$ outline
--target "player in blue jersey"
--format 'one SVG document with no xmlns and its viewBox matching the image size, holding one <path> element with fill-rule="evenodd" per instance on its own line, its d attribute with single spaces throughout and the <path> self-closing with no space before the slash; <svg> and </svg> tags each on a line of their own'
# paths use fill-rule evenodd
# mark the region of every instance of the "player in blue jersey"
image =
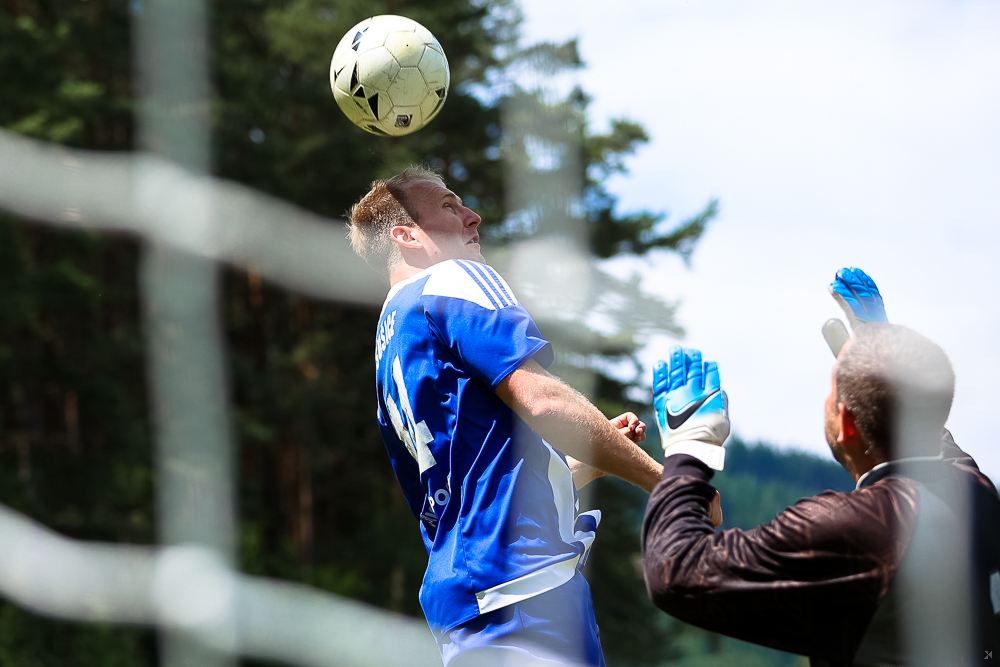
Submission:
<svg viewBox="0 0 1000 667">
<path fill-rule="evenodd" d="M 377 181 L 351 212 L 351 241 L 356 251 L 388 280 L 391 287 L 378 322 L 375 350 L 379 426 L 396 475 L 420 527 L 429 558 L 419 598 L 446 665 L 476 664 L 484 652 L 502 651 L 561 662 L 604 665 L 589 587 L 580 572 L 594 538 L 600 512 L 578 514 L 577 487 L 606 472 L 650 491 L 658 482 L 663 468 L 634 443 L 645 439 L 645 425 L 631 412 L 610 421 L 583 396 L 545 370 L 553 358 L 552 349 L 502 277 L 485 264 L 479 244 L 479 216 L 464 205 L 435 172 L 412 167 L 392 179 Z"/>
</svg>

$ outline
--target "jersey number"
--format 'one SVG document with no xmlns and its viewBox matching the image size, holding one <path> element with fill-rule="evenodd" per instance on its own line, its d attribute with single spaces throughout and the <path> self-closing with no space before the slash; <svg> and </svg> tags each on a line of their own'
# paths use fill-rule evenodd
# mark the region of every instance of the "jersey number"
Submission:
<svg viewBox="0 0 1000 667">
<path fill-rule="evenodd" d="M 411 455 L 417 462 L 420 473 L 436 465 L 436 461 L 428 446 L 433 439 L 430 431 L 424 420 L 416 424 L 404 381 L 399 356 L 395 356 L 392 366 L 392 376 L 403 410 L 402 414 L 388 391 L 386 395 L 387 408 L 394 430 Z"/>
</svg>

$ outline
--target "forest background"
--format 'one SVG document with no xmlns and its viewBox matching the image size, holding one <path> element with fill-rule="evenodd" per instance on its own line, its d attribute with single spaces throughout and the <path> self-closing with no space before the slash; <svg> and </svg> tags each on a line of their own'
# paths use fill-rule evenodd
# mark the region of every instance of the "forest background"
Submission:
<svg viewBox="0 0 1000 667">
<path fill-rule="evenodd" d="M 483 218 L 483 236 L 498 251 L 529 239 L 571 233 L 597 260 L 665 251 L 688 257 L 717 209 L 713 201 L 691 219 L 675 222 L 654 211 L 622 216 L 603 184 L 611 174 L 624 173 L 626 157 L 648 139 L 642 127 L 622 118 L 604 135 L 589 131 L 585 90 L 562 93 L 521 83 L 582 66 L 574 44 L 520 45 L 517 6 L 506 1 L 435 0 L 405 2 L 219 0 L 211 11 L 213 173 L 337 219 L 372 181 L 417 161 L 436 167 Z M 378 309 L 318 301 L 269 285 L 252 272 L 222 268 L 219 275 L 238 463 L 239 565 L 247 573 L 293 580 L 418 617 L 417 591 L 426 559 L 413 518 L 395 482 L 374 421 L 372 336 Z M 0 218 L 0 501 L 69 537 L 146 545 L 156 541 L 155 485 L 137 276 L 139 242 L 128 236 L 53 230 L 34 221 Z M 0 126 L 35 139 L 97 151 L 130 151 L 136 146 L 131 17 L 143 5 L 123 0 L 4 0 L 0 8 Z M 618 481 L 601 479 L 586 498 L 606 514 L 588 569 L 608 661 L 613 665 L 798 664 L 799 658 L 750 647 L 675 622 L 655 610 L 645 597 L 638 561 L 638 529 L 644 494 Z M 397 13 L 419 20 L 439 38 L 452 64 L 452 90 L 441 116 L 426 129 L 400 140 L 373 137 L 345 122 L 328 90 L 327 73 L 331 48 L 355 22 L 376 13 Z M 557 373 L 580 381 L 606 415 L 649 405 L 635 354 L 651 331 L 684 334 L 669 305 L 641 295 L 636 284 L 605 276 L 604 301 L 587 306 L 607 316 L 639 308 L 647 315 L 607 328 L 551 319 L 545 332 L 564 344 Z M 149 630 L 55 622 L 0 601 L 0 665 L 151 665 L 157 662 L 156 635 Z M 828 488 L 850 489 L 849 477 L 833 462 L 733 440 L 725 473 L 715 479 L 724 496 L 725 527 L 753 527 L 800 498 Z M 513 185 L 551 177 L 517 122 L 518 114 L 548 118 L 549 144 L 576 147 L 577 157 L 565 164 L 582 188 L 577 205 L 566 217 L 537 215 L 537 211 L 566 210 L 567 192 L 561 201 L 524 201 Z M 647 443 L 651 453 L 659 449 L 655 433 Z"/>
</svg>

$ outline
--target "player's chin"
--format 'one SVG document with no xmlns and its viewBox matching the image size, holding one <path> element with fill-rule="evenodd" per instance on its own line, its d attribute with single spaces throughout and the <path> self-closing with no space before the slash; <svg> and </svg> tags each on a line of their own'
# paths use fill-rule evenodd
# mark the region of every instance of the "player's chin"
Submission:
<svg viewBox="0 0 1000 667">
<path fill-rule="evenodd" d="M 477 243 L 466 244 L 465 248 L 466 258 L 470 260 L 482 263 L 486 263 L 481 251 L 481 246 Z"/>
</svg>

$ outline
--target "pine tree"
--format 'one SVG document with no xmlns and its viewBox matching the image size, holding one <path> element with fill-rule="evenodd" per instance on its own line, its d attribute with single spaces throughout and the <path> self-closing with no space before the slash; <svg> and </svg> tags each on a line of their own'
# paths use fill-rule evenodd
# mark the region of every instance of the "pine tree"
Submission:
<svg viewBox="0 0 1000 667">
<path fill-rule="evenodd" d="M 213 171 L 332 218 L 340 218 L 372 181 L 418 161 L 436 168 L 481 216 L 492 262 L 516 261 L 538 241 L 562 243 L 594 288 L 565 312 L 536 312 L 544 331 L 561 349 L 557 372 L 587 391 L 608 414 L 641 407 L 626 397 L 636 378 L 615 379 L 603 372 L 610 364 L 631 359 L 648 331 L 679 331 L 671 307 L 641 294 L 636 280 L 613 278 L 594 259 L 661 250 L 689 253 L 715 208 L 674 227 L 650 212 L 621 216 L 603 183 L 648 136 L 634 123 L 617 119 L 605 135 L 589 131 L 586 96 L 578 89 L 555 97 L 520 83 L 510 73 L 527 66 L 544 78 L 581 65 L 574 43 L 520 49 L 517 40 L 518 12 L 511 0 L 341 0 L 221 0 L 212 5 Z M 239 452 L 240 562 L 246 572 L 303 581 L 327 590 L 418 616 L 417 591 L 426 560 L 415 523 L 394 480 L 376 427 L 371 342 L 378 310 L 312 300 L 271 286 L 251 271 L 232 269 L 225 272 L 222 308 L 229 353 L 232 412 Z M 5 217 L 0 225 L 0 383 L 8 399 L 0 405 L 0 500 L 72 537 L 141 543 L 154 541 L 153 481 L 137 286 L 137 243 L 119 236 L 53 230 Z M 134 146 L 130 13 L 142 4 L 120 0 L 6 0 L 0 11 L 0 126 L 43 140 L 96 150 L 131 150 Z M 341 35 L 361 19 L 377 13 L 400 13 L 420 21 L 440 39 L 452 65 L 453 87 L 442 113 L 424 130 L 400 139 L 374 137 L 346 122 L 327 86 L 329 58 Z M 642 493 L 603 479 L 592 498 L 606 513 L 590 568 L 607 655 L 612 663 L 653 664 L 669 655 L 670 642 L 660 617 L 646 600 L 635 564 Z M 6 603 L 0 603 L 0 662 L 15 664 L 151 664 L 155 654 L 153 633 L 134 629 L 97 628 L 36 618 Z M 545 123 L 521 123 L 518 115 L 533 114 Z M 603 319 L 616 326 L 578 326 Z M 526 301 L 545 302 L 538 289 Z"/>
<path fill-rule="evenodd" d="M 551 370 L 591 397 L 608 417 L 630 410 L 645 415 L 649 404 L 633 400 L 635 393 L 646 395 L 635 354 L 650 332 L 683 333 L 674 318 L 673 306 L 641 292 L 637 275 L 623 280 L 603 270 L 600 260 L 623 255 L 638 257 L 656 249 L 676 252 L 686 259 L 717 209 L 714 201 L 695 217 L 676 225 L 665 224 L 665 216 L 647 212 L 619 216 L 615 198 L 603 186 L 610 174 L 625 172 L 624 162 L 648 137 L 642 127 L 625 119 L 613 119 L 606 135 L 590 132 L 587 116 L 588 96 L 576 86 L 560 94 L 566 73 L 583 66 L 574 40 L 563 44 L 540 44 L 512 52 L 507 63 L 507 92 L 501 102 L 504 113 L 504 150 L 508 211 L 504 223 L 487 230 L 487 238 L 506 244 L 500 260 L 545 335 L 555 344 L 556 362 Z M 655 609 L 646 596 L 639 550 L 639 529 L 646 494 L 619 480 L 602 478 L 583 494 L 585 502 L 602 510 L 603 518 L 587 568 L 606 657 L 611 664 L 655 665 L 678 655 L 674 641 L 677 628 Z M 607 369 L 629 363 L 636 369 L 630 378 L 611 373 Z"/>
</svg>

